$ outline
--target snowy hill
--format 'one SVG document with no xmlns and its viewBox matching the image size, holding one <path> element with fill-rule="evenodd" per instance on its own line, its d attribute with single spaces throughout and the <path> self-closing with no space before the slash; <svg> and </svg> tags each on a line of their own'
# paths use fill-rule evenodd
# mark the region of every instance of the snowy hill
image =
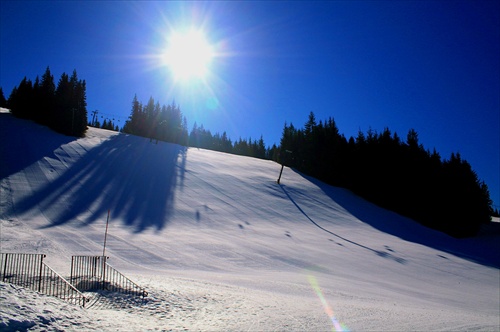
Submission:
<svg viewBox="0 0 500 332">
<path fill-rule="evenodd" d="M 88 129 L 86 138 L 78 139 L 57 134 L 44 127 L 0 113 L 1 252 L 45 253 L 48 265 L 67 276 L 72 255 L 101 255 L 107 212 L 111 213 L 106 253 L 112 265 L 147 289 L 150 295 L 144 303 L 128 308 L 84 309 L 1 282 L 0 307 L 1 329 L 128 330 L 178 329 L 199 330 L 295 330 L 324 331 L 338 328 L 337 322 L 352 330 L 500 330 L 500 235 L 490 233 L 471 239 L 455 239 L 376 206 L 343 189 L 329 186 L 285 167 L 280 186 L 276 182 L 280 166 L 273 162 L 180 146 L 93 128 Z"/>
</svg>

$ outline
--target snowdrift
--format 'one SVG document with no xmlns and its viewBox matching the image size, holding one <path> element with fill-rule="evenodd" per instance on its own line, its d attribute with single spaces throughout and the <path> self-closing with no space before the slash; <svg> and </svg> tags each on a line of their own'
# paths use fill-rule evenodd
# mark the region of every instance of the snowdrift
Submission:
<svg viewBox="0 0 500 332">
<path fill-rule="evenodd" d="M 342 329 L 363 330 L 499 330 L 500 237 L 490 231 L 472 239 L 454 239 L 363 200 L 345 189 L 332 187 L 285 167 L 280 184 L 275 183 L 281 166 L 273 162 L 180 146 L 98 129 L 88 128 L 87 137 L 78 139 L 57 134 L 44 127 L 0 113 L 1 252 L 45 253 L 48 264 L 63 275 L 68 273 L 71 255 L 99 255 L 102 251 L 107 212 L 111 213 L 106 252 L 112 264 L 148 290 L 150 295 L 145 302 L 125 308 L 71 309 L 63 302 L 7 284 L 0 284 L 1 328 L 129 330 L 168 329 L 211 330 L 322 330 Z"/>
</svg>

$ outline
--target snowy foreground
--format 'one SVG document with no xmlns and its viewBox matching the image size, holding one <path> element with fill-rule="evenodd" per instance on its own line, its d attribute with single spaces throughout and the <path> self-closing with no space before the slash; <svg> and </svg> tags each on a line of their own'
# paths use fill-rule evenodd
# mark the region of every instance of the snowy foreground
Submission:
<svg viewBox="0 0 500 332">
<path fill-rule="evenodd" d="M 42 253 L 47 255 L 45 262 L 62 275 L 69 275 L 71 255 L 102 255 L 107 211 L 111 213 L 106 253 L 110 264 L 148 291 L 149 295 L 143 302 L 132 299 L 123 306 L 113 305 L 119 296 L 110 296 L 108 304 L 83 308 L 8 283 L 0 283 L 0 330 L 27 330 L 142 331 L 147 330 L 328 331 L 346 329 L 354 331 L 407 330 L 473 330 L 500 331 L 500 234 L 494 230 L 472 239 L 458 240 L 425 228 L 408 219 L 373 205 L 344 189 L 329 186 L 285 167 L 280 185 L 275 183 L 281 166 L 273 162 L 162 143 L 154 144 L 147 139 L 90 128 L 86 138 L 77 139 L 56 134 L 44 127 L 0 113 L 1 252 Z"/>
</svg>

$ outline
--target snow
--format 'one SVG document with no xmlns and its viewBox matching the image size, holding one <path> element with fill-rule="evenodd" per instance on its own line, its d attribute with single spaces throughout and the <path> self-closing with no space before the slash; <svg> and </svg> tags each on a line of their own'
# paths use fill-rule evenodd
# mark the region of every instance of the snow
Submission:
<svg viewBox="0 0 500 332">
<path fill-rule="evenodd" d="M 83 308 L 8 283 L 0 283 L 0 330 L 172 330 L 323 331 L 340 329 L 359 330 L 473 330 L 494 331 L 500 329 L 500 223 L 494 223 L 476 238 L 459 240 L 421 226 L 415 222 L 367 202 L 345 189 L 329 186 L 288 168 L 284 169 L 280 186 L 276 182 L 281 166 L 273 162 L 180 146 L 89 127 L 87 137 L 78 139 L 57 134 L 46 128 L 2 112 L 0 116 L 0 226 L 1 252 L 44 253 L 48 265 L 64 276 L 69 275 L 71 255 L 102 255 L 107 212 L 111 214 L 106 250 L 111 265 L 148 291 L 149 295 L 142 301 L 117 294 L 93 294 L 107 299 L 93 306 Z"/>
</svg>

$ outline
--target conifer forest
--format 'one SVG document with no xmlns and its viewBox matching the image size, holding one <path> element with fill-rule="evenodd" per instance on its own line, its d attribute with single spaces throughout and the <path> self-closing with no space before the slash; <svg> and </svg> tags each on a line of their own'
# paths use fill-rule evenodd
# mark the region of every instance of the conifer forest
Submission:
<svg viewBox="0 0 500 332">
<path fill-rule="evenodd" d="M 490 222 L 492 216 L 498 216 L 498 211 L 493 209 L 487 185 L 480 180 L 470 164 L 457 152 L 444 159 L 434 148 L 432 152 L 419 143 L 418 133 L 411 128 L 404 139 L 387 127 L 380 133 L 370 129 L 366 133 L 359 131 L 357 137 L 346 138 L 338 129 L 333 117 L 318 121 L 312 111 L 301 129 L 285 122 L 279 146 L 266 147 L 262 136 L 257 140 L 239 138 L 233 142 L 226 132 L 214 133 L 195 122 L 189 133 L 187 118 L 182 114 L 179 104 L 161 105 L 151 97 L 145 105 L 134 96 L 129 118 L 121 129 L 111 121 L 100 123 L 94 119 L 88 121 L 86 105 L 86 82 L 78 77 L 75 69 L 70 76 L 63 72 L 56 86 L 53 76 L 48 66 L 41 79 L 37 76 L 34 82 L 24 77 L 6 99 L 0 87 L 0 107 L 8 108 L 14 116 L 34 121 L 62 134 L 79 137 L 84 136 L 88 125 L 149 138 L 152 144 L 164 142 L 240 155 L 272 160 L 331 185 L 343 187 L 380 206 L 412 219 L 426 226 L 446 233 L 455 237 L 468 237 L 476 235 L 482 224 Z"/>
</svg>

